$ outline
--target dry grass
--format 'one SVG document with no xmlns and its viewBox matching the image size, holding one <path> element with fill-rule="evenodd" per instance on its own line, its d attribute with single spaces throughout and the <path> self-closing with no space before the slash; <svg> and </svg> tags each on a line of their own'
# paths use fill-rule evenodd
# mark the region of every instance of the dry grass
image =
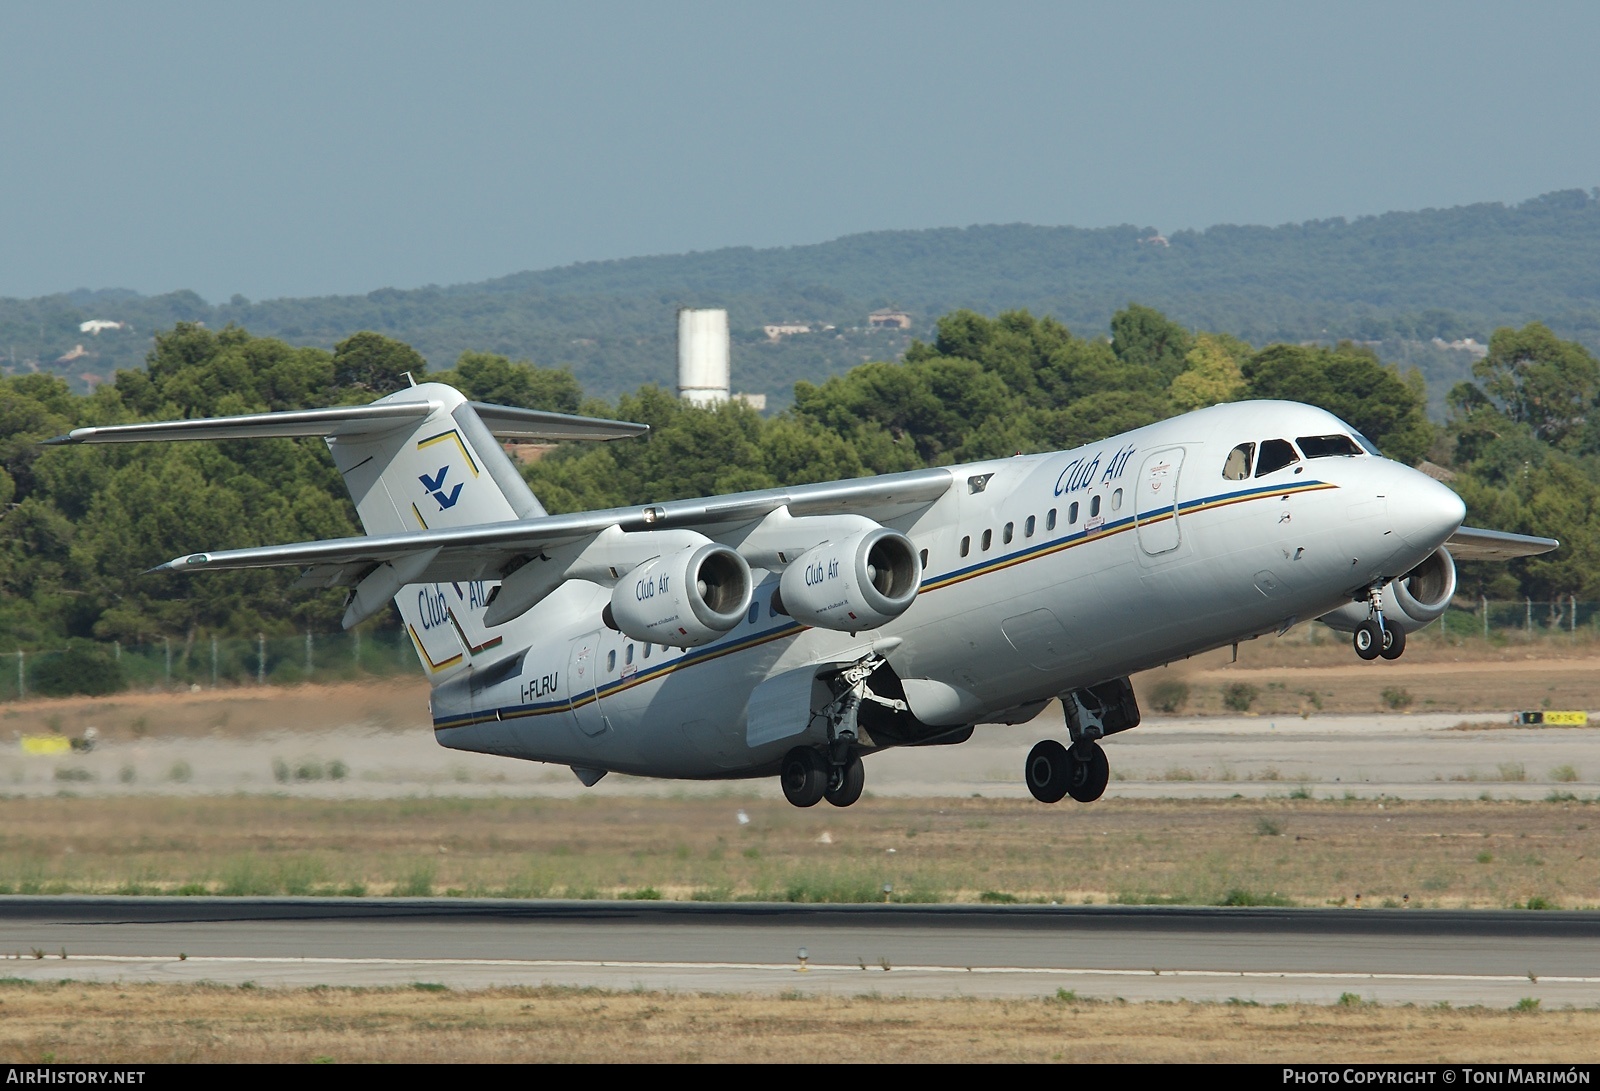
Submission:
<svg viewBox="0 0 1600 1091">
<path fill-rule="evenodd" d="M 336 801 L 236 796 L 0 799 L 0 891 L 20 893 L 423 895 L 876 901 L 889 881 L 896 901 L 1020 901 L 1345 904 L 1361 893 L 1364 905 L 1500 907 L 1526 905 L 1533 899 L 1569 908 L 1595 905 L 1600 884 L 1600 805 L 1578 802 L 1335 800 L 1325 799 L 1105 800 L 1088 807 L 990 799 L 876 799 L 848 810 L 802 810 L 750 797 L 549 801 L 458 798 Z"/>
<path fill-rule="evenodd" d="M 214 986 L 59 984 L 0 986 L 0 1052 L 14 1063 L 311 1062 L 669 1061 L 768 1062 L 775 1056 L 821 1058 L 844 1062 L 1125 1061 L 1592 1062 L 1600 1058 L 1600 1011 L 1511 1012 L 1469 1009 L 1355 1006 L 1087 1003 L 1069 998 L 1022 1000 L 932 1000 L 869 996 L 842 997 L 695 995 L 540 988 L 453 992 L 432 989 L 257 989 Z"/>
</svg>

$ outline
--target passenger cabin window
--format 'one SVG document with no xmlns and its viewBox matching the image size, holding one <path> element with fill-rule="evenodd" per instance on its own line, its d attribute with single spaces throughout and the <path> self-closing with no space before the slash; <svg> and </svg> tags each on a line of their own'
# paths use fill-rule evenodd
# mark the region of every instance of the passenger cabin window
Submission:
<svg viewBox="0 0 1600 1091">
<path fill-rule="evenodd" d="M 648 643 L 643 645 L 643 651 L 642 655 L 643 659 L 647 660 L 651 657 L 653 645 Z"/>
<path fill-rule="evenodd" d="M 613 650 L 608 653 L 608 663 L 607 667 L 608 671 L 614 671 L 616 668 L 617 655 L 615 650 Z"/>
<path fill-rule="evenodd" d="M 988 551 L 992 543 L 992 531 L 987 529 L 982 533 L 981 540 L 981 547 L 983 551 Z"/>
<path fill-rule="evenodd" d="M 922 569 L 926 570 L 928 562 L 928 549 L 922 549 L 919 554 L 920 561 Z"/>
<path fill-rule="evenodd" d="M 1069 525 L 1074 525 L 1078 522 L 1079 506 L 1078 502 L 1074 502 L 1069 506 L 1067 519 Z"/>
<path fill-rule="evenodd" d="M 963 536 L 960 546 L 960 556 L 964 558 L 969 555 L 970 549 L 970 536 Z"/>
<path fill-rule="evenodd" d="M 1036 527 L 1036 517 L 1030 516 L 1025 520 L 1024 533 L 1025 537 L 1030 538 L 1034 535 Z"/>
<path fill-rule="evenodd" d="M 1123 490 L 1119 488 L 1113 492 L 1111 499 L 1111 511 L 1119 511 L 1123 500 Z"/>
<path fill-rule="evenodd" d="M 1003 544 L 1010 544 L 1014 536 L 1014 525 L 1011 521 L 1004 525 L 1002 538 Z"/>
<path fill-rule="evenodd" d="M 1047 514 L 1046 525 L 1047 531 L 1052 531 L 1056 528 L 1057 522 L 1057 509 L 1050 509 Z"/>
<path fill-rule="evenodd" d="M 635 648 L 633 644 L 629 642 L 625 649 L 625 663 L 630 666 L 634 660 Z"/>
<path fill-rule="evenodd" d="M 1223 478 L 1231 481 L 1246 480 L 1251 474 L 1255 445 L 1253 442 L 1239 444 L 1228 455 L 1223 471 Z"/>
<path fill-rule="evenodd" d="M 1363 453 L 1361 449 L 1350 437 L 1339 434 L 1321 436 L 1297 437 L 1296 444 L 1307 459 L 1343 456 L 1358 456 Z"/>
<path fill-rule="evenodd" d="M 1101 497 L 1097 495 L 1091 498 L 1089 513 L 1090 518 L 1096 517 L 1100 514 L 1101 502 Z"/>
<path fill-rule="evenodd" d="M 1299 457 L 1290 442 L 1280 439 L 1273 439 L 1262 442 L 1255 476 L 1259 478 L 1284 468 L 1298 461 Z"/>
<path fill-rule="evenodd" d="M 759 616 L 759 603 L 753 602 L 749 609 L 747 621 L 751 624 L 755 624 Z"/>
</svg>

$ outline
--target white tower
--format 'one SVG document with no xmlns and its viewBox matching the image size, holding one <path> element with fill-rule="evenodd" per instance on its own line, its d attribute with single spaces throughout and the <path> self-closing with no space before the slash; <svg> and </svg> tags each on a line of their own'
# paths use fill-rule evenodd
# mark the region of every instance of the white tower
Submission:
<svg viewBox="0 0 1600 1091">
<path fill-rule="evenodd" d="M 705 406 L 730 399 L 729 329 L 727 312 L 723 309 L 684 309 L 678 311 L 678 389 L 680 397 L 696 405 Z"/>
</svg>

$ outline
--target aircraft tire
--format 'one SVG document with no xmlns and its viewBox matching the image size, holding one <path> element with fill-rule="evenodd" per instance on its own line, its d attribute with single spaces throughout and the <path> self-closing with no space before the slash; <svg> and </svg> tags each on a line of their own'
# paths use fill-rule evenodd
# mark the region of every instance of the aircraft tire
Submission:
<svg viewBox="0 0 1600 1091">
<path fill-rule="evenodd" d="M 1076 744 L 1068 754 L 1071 764 L 1068 778 L 1067 791 L 1075 801 L 1086 803 L 1095 801 L 1101 797 L 1109 781 L 1109 761 L 1103 749 L 1091 740 Z"/>
<path fill-rule="evenodd" d="M 786 798 L 793 806 L 805 808 L 813 806 L 823 799 L 828 784 L 829 770 L 825 760 L 820 752 L 811 747 L 799 746 L 790 750 L 783 760 L 780 775 L 781 785 Z"/>
<path fill-rule="evenodd" d="M 1354 632 L 1352 640 L 1355 651 L 1360 658 L 1370 661 L 1379 657 L 1383 650 L 1384 630 L 1375 619 L 1369 619 L 1361 624 Z"/>
<path fill-rule="evenodd" d="M 1030 751 L 1025 767 L 1025 780 L 1032 795 L 1039 801 L 1045 803 L 1058 803 L 1067 793 L 1071 762 L 1065 746 L 1054 740 L 1043 740 Z"/>
<path fill-rule="evenodd" d="M 858 801 L 863 791 L 865 779 L 864 765 L 859 755 L 852 755 L 847 764 L 830 771 L 829 786 L 823 797 L 832 805 L 838 807 L 848 807 Z"/>
<path fill-rule="evenodd" d="M 1404 629 L 1392 625 L 1385 627 L 1383 644 L 1380 653 L 1383 658 L 1389 660 L 1396 660 L 1403 654 L 1406 644 L 1406 634 Z"/>
</svg>

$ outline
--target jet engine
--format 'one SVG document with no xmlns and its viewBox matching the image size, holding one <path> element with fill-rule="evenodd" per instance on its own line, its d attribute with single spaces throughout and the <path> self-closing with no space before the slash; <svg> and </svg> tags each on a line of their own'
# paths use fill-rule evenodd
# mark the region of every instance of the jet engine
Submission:
<svg viewBox="0 0 1600 1091">
<path fill-rule="evenodd" d="M 1443 614 L 1456 590 L 1456 571 L 1452 556 L 1442 545 L 1434 553 L 1404 576 L 1389 583 L 1383 590 L 1384 621 L 1409 632 L 1418 630 Z M 1352 632 L 1368 618 L 1368 605 L 1363 602 L 1352 602 L 1318 619 L 1338 631 Z"/>
<path fill-rule="evenodd" d="M 903 614 L 915 599 L 921 581 L 921 566 L 916 549 L 906 536 L 889 528 L 877 527 L 813 547 L 789 564 L 782 574 L 778 595 L 782 611 L 810 626 L 848 632 L 875 628 Z"/>
<path fill-rule="evenodd" d="M 723 545 L 706 543 L 650 560 L 632 569 L 616 583 L 602 620 L 609 626 L 635 639 L 674 647 L 691 647 L 706 644 L 735 627 L 744 617 L 752 598 L 753 582 L 748 564 L 736 551 Z"/>
</svg>

